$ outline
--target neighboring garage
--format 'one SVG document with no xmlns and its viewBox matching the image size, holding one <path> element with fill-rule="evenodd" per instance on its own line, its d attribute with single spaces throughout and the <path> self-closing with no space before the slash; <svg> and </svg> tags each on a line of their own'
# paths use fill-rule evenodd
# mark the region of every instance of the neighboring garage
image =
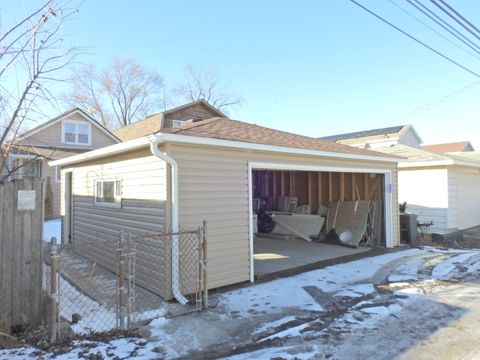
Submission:
<svg viewBox="0 0 480 360">
<path fill-rule="evenodd" d="M 397 193 L 397 157 L 279 131 L 224 118 L 214 118 L 194 122 L 158 133 L 51 163 L 62 168 L 62 185 L 65 192 L 65 227 L 64 238 L 73 242 L 92 241 L 104 242 L 106 228 L 110 234 L 124 230 L 135 232 L 159 231 L 169 229 L 179 224 L 183 227 L 196 227 L 205 219 L 208 223 L 209 259 L 208 276 L 210 289 L 254 279 L 256 264 L 254 260 L 255 236 L 260 207 L 279 221 L 290 214 L 336 214 L 336 224 L 329 215 L 323 233 L 334 228 L 354 239 L 359 233 L 345 223 L 343 229 L 338 226 L 353 208 L 354 213 L 367 214 L 360 209 L 368 208 L 368 217 L 375 215 L 376 236 L 369 236 L 370 244 L 391 247 L 399 244 Z M 289 234 L 276 236 L 274 231 L 265 237 L 265 253 L 278 253 L 283 244 L 295 250 L 298 242 L 298 258 L 311 257 L 312 263 L 326 256 L 333 257 L 354 253 L 360 250 L 343 246 L 322 244 L 315 239 L 310 241 L 301 236 L 294 238 Z M 104 181 L 114 181 L 118 198 L 116 206 L 102 206 L 98 201 L 95 184 Z M 279 204 L 285 210 L 278 214 Z M 367 218 L 362 214 L 362 223 Z"/>
</svg>

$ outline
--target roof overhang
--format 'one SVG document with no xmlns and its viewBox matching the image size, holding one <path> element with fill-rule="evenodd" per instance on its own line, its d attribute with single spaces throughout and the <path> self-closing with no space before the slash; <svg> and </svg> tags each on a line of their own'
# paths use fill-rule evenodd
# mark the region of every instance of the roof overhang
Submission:
<svg viewBox="0 0 480 360">
<path fill-rule="evenodd" d="M 122 153 L 143 147 L 152 143 L 171 143 L 195 145 L 247 150 L 248 151 L 259 151 L 288 154 L 312 156 L 350 160 L 358 160 L 397 163 L 402 160 L 401 158 L 385 156 L 376 156 L 348 153 L 332 152 L 306 149 L 245 142 L 202 137 L 163 133 L 159 133 L 117 144 L 59 160 L 55 161 L 49 162 L 49 166 L 61 166 L 70 165 L 98 158 Z"/>
<path fill-rule="evenodd" d="M 397 165 L 400 169 L 411 168 L 432 167 L 447 166 L 460 166 L 476 168 L 480 168 L 480 162 L 473 162 L 451 159 L 446 159 L 444 160 L 427 161 L 411 162 L 401 162 Z"/>
</svg>

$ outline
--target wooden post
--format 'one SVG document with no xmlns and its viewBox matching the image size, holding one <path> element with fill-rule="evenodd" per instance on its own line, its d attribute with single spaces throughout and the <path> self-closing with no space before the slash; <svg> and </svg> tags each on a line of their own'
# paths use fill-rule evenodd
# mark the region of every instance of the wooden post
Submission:
<svg viewBox="0 0 480 360">
<path fill-rule="evenodd" d="M 281 195 L 282 197 L 285 196 L 285 176 L 284 171 L 281 171 Z"/>
<path fill-rule="evenodd" d="M 205 219 L 203 222 L 203 234 L 202 249 L 203 257 L 202 261 L 203 265 L 203 276 L 204 284 L 203 303 L 204 309 L 208 309 L 208 285 L 207 268 L 208 264 L 207 247 L 207 222 Z"/>
<path fill-rule="evenodd" d="M 313 181 L 312 176 L 314 175 L 310 172 L 308 172 L 308 184 L 307 188 L 308 194 L 307 192 L 308 203 L 310 206 L 312 210 L 313 207 Z"/>
<path fill-rule="evenodd" d="M 322 206 L 322 173 L 320 172 L 317 173 L 318 177 L 318 207 Z"/>
<path fill-rule="evenodd" d="M 339 188 L 340 196 L 339 200 L 344 201 L 345 199 L 345 173 L 343 172 L 341 173 L 340 174 L 340 186 L 339 184 L 340 190 Z"/>
<path fill-rule="evenodd" d="M 333 198 L 333 176 L 332 172 L 329 172 L 328 175 L 328 201 L 331 202 L 332 202 Z"/>
<path fill-rule="evenodd" d="M 124 251 L 123 251 L 125 236 L 123 231 L 121 231 L 117 249 L 118 265 L 118 304 L 117 309 L 118 324 L 121 329 L 125 329 L 124 305 L 125 304 L 124 293 Z"/>
<path fill-rule="evenodd" d="M 368 182 L 369 175 L 370 174 L 366 173 L 364 175 L 364 200 L 371 200 L 368 196 L 369 185 Z"/>
<path fill-rule="evenodd" d="M 50 343 L 55 343 L 58 339 L 58 329 L 59 331 L 58 322 L 59 316 L 58 307 L 58 286 L 57 282 L 58 260 L 57 247 L 56 242 L 56 238 L 52 237 L 50 241 L 51 246 L 51 250 L 50 254 L 51 256 L 50 291 L 51 314 L 50 323 Z"/>
</svg>

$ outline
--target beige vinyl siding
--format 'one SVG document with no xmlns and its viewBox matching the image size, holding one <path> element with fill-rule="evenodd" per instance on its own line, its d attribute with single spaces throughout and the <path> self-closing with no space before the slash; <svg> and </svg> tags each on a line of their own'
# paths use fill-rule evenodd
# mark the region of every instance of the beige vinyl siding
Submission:
<svg viewBox="0 0 480 360">
<path fill-rule="evenodd" d="M 117 142 L 96 126 L 90 121 L 86 120 L 82 115 L 76 113 L 67 117 L 66 119 L 58 121 L 33 134 L 18 142 L 21 144 L 37 146 L 47 146 L 55 148 L 67 148 L 91 150 L 115 144 Z M 73 120 L 83 122 L 91 125 L 91 145 L 71 144 L 62 143 L 62 121 Z"/>
<path fill-rule="evenodd" d="M 168 154 L 176 160 L 179 166 L 179 223 L 184 226 L 198 226 L 204 218 L 208 221 L 209 277 L 209 287 L 213 288 L 249 280 L 250 273 L 249 254 L 249 213 L 248 190 L 248 162 L 259 162 L 313 166 L 326 166 L 343 167 L 347 173 L 349 168 L 372 167 L 392 170 L 393 194 L 393 202 L 398 200 L 396 181 L 397 179 L 396 164 L 380 162 L 365 162 L 334 159 L 282 154 L 270 154 L 240 150 L 171 144 L 167 149 Z M 394 220 L 392 225 L 394 233 L 394 246 L 399 244 L 398 207 L 393 204 Z"/>
<path fill-rule="evenodd" d="M 94 246 L 76 246 L 77 250 L 86 256 L 95 260 L 112 271 L 116 271 L 117 261 L 115 248 L 121 231 L 139 234 L 164 232 L 165 228 L 167 206 L 166 163 L 152 156 L 143 156 L 131 159 L 119 157 L 104 160 L 95 164 L 76 167 L 73 171 L 73 240 L 74 244 L 94 243 Z M 136 265 L 136 279 L 137 283 L 167 298 L 171 297 L 169 285 L 165 283 L 168 279 L 169 268 L 162 265 L 168 263 L 168 252 L 165 247 L 157 246 L 151 241 L 145 241 L 137 244 Z M 94 181 L 103 179 L 117 179 L 122 181 L 122 203 L 120 208 L 94 204 Z"/>
</svg>

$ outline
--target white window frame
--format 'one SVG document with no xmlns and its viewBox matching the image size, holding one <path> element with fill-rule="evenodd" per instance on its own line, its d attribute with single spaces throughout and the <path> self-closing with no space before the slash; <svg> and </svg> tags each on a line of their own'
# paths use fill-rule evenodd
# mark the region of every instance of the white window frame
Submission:
<svg viewBox="0 0 480 360">
<path fill-rule="evenodd" d="M 77 145 L 90 146 L 92 142 L 92 127 L 90 123 L 89 122 L 73 120 L 63 120 L 62 123 L 62 138 L 61 136 L 63 145 L 64 144 Z M 88 142 L 86 143 L 82 143 L 78 142 L 78 126 L 80 125 L 86 125 L 88 129 Z M 66 141 L 65 136 L 65 128 L 66 124 L 74 124 L 75 128 L 75 140 L 74 142 Z"/>
<path fill-rule="evenodd" d="M 176 119 L 172 120 L 172 128 L 178 127 L 183 125 L 187 122 L 185 120 L 181 120 Z"/>
<path fill-rule="evenodd" d="M 10 164 L 12 168 L 14 165 L 15 160 L 20 160 L 22 163 L 19 169 L 15 171 L 11 174 L 11 178 L 16 179 L 22 179 L 26 177 L 31 177 L 42 178 L 43 176 L 43 162 L 41 158 L 33 155 L 12 154 L 10 157 L 11 164 Z M 25 174 L 24 175 L 24 170 L 22 170 L 23 166 L 25 166 L 24 162 L 31 162 L 29 161 L 36 162 L 38 163 L 39 169 L 38 168 L 39 175 L 30 176 Z"/>
<path fill-rule="evenodd" d="M 118 178 L 100 178 L 94 180 L 94 187 L 93 191 L 94 199 L 94 204 L 97 206 L 103 206 L 108 207 L 121 208 L 122 204 L 122 186 L 123 188 L 122 180 Z M 114 197 L 114 203 L 110 202 L 98 201 L 97 183 L 102 182 L 114 182 L 114 193 L 116 194 Z M 116 188 L 120 185 L 120 189 Z"/>
</svg>

